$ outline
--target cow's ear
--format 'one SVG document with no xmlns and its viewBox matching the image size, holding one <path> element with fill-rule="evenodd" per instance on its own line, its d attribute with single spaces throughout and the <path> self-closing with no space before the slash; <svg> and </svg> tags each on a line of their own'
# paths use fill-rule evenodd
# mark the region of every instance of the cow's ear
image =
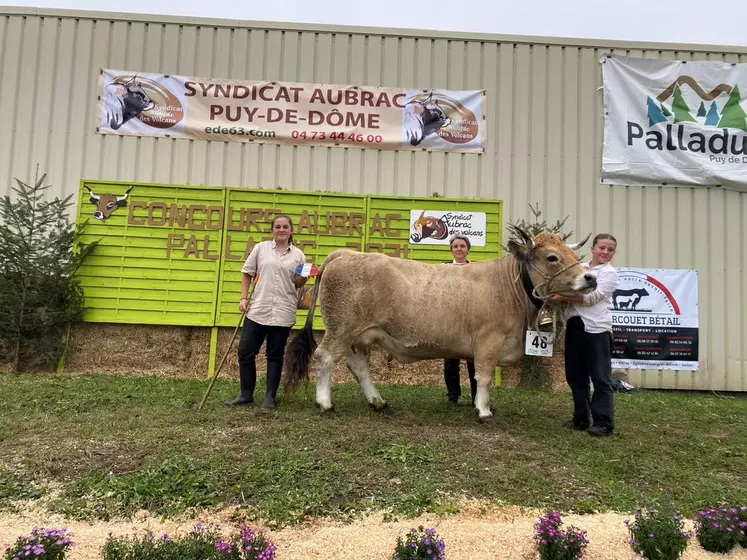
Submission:
<svg viewBox="0 0 747 560">
<path fill-rule="evenodd" d="M 511 254 L 516 258 L 521 261 L 526 261 L 529 250 L 525 245 L 519 244 L 516 240 L 511 239 L 508 243 L 508 249 Z"/>
</svg>

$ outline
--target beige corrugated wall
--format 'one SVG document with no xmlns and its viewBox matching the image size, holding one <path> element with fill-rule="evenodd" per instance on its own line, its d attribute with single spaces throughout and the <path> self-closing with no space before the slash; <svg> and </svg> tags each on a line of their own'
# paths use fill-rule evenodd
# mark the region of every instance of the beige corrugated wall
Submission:
<svg viewBox="0 0 747 560">
<path fill-rule="evenodd" d="M 609 51 L 653 58 L 745 62 L 747 48 L 638 44 L 394 30 L 308 26 L 21 8 L 0 8 L 0 192 L 9 193 L 12 176 L 31 179 L 37 162 L 59 194 L 73 193 L 82 178 L 257 187 L 406 195 L 432 195 L 499 198 L 505 202 L 505 220 L 529 218 L 527 203 L 539 202 L 549 221 L 571 215 L 567 224 L 577 233 L 611 231 L 619 240 L 618 266 L 697 269 L 700 283 L 701 372 L 631 371 L 631 383 L 645 387 L 747 391 L 747 275 L 744 268 L 747 261 L 747 194 L 713 188 L 644 188 L 603 186 L 599 180 L 603 134 L 600 56 Z M 96 83 L 100 67 L 197 76 L 429 88 L 487 89 L 489 134 L 487 154 L 477 155 L 301 147 L 104 136 L 95 133 Z"/>
</svg>

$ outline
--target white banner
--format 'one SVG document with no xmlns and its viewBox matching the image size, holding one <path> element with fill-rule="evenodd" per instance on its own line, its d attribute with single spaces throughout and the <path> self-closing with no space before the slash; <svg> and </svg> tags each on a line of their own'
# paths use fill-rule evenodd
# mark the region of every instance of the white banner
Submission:
<svg viewBox="0 0 747 560">
<path fill-rule="evenodd" d="M 482 247 L 486 245 L 486 213 L 482 212 L 437 211 L 418 209 L 412 209 L 410 219 L 410 243 L 424 245 L 449 245 L 451 235 L 463 235 L 469 239 L 471 246 L 478 246 Z"/>
<path fill-rule="evenodd" d="M 723 186 L 747 191 L 747 65 L 717 61 L 679 61 L 644 59 L 607 54 L 602 60 L 605 118 L 602 182 L 612 184 L 637 185 L 666 185 L 670 184 Z"/>
<path fill-rule="evenodd" d="M 629 268 L 617 269 L 621 284 L 610 299 L 613 321 L 614 347 L 612 364 L 614 368 L 686 370 L 698 371 L 698 280 L 696 271 Z"/>
<path fill-rule="evenodd" d="M 484 153 L 487 136 L 485 91 L 417 90 L 403 88 L 265 81 L 251 81 L 158 74 L 101 68 L 98 84 L 98 133 L 137 136 L 152 136 L 223 142 L 251 142 L 298 146 L 315 146 L 388 150 L 434 150 L 456 152 Z"/>
</svg>

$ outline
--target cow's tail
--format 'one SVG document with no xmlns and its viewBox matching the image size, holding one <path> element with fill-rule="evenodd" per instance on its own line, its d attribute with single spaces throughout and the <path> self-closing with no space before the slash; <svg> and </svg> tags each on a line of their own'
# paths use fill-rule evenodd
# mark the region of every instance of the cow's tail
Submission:
<svg viewBox="0 0 747 560">
<path fill-rule="evenodd" d="M 317 347 L 313 332 L 313 320 L 324 271 L 328 263 L 350 250 L 337 250 L 330 254 L 319 269 L 312 294 L 312 298 L 305 324 L 299 333 L 292 339 L 286 352 L 285 361 L 284 385 L 286 393 L 293 393 L 302 381 L 308 381 L 311 357 Z"/>
</svg>

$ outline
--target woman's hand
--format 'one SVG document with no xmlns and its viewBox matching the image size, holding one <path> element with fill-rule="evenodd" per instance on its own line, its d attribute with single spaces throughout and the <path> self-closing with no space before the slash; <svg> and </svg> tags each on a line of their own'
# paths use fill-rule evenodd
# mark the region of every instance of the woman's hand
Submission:
<svg viewBox="0 0 747 560">
<path fill-rule="evenodd" d="M 240 300 L 239 307 L 239 311 L 242 313 L 247 313 L 250 307 L 250 303 L 248 298 L 243 298 Z"/>
<path fill-rule="evenodd" d="M 307 277 L 302 276 L 298 274 L 294 271 L 292 271 L 292 280 L 297 290 L 305 285 L 309 278 Z"/>
<path fill-rule="evenodd" d="M 553 303 L 561 303 L 566 302 L 569 300 L 567 298 L 563 296 L 558 294 L 554 294 L 549 300 Z"/>
</svg>

